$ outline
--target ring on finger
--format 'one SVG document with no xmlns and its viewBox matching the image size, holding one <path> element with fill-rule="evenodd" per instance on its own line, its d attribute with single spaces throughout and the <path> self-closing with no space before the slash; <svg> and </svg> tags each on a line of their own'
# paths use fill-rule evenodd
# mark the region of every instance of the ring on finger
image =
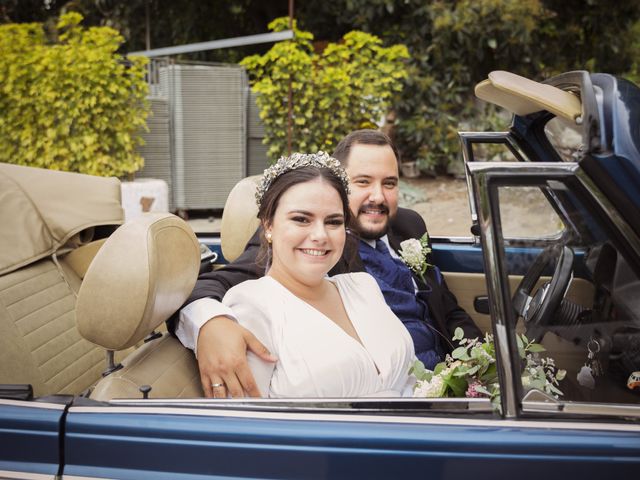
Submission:
<svg viewBox="0 0 640 480">
<path fill-rule="evenodd" d="M 224 383 L 212 383 L 211 386 L 213 388 L 215 388 L 224 387 Z"/>
</svg>

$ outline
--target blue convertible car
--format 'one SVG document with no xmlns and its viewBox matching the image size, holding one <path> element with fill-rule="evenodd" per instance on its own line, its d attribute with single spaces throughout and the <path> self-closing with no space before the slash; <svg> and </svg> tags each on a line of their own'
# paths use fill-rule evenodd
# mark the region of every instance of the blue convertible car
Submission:
<svg viewBox="0 0 640 480">
<path fill-rule="evenodd" d="M 501 408 L 496 411 L 488 398 L 338 399 L 203 399 L 195 359 L 162 327 L 192 290 L 202 258 L 198 240 L 185 222 L 170 214 L 150 214 L 122 225 L 118 180 L 0 164 L 0 478 L 363 478 L 440 479 L 475 478 L 562 479 L 639 478 L 640 462 L 640 88 L 611 75 L 570 72 L 539 83 L 499 70 L 476 87 L 476 96 L 514 113 L 508 132 L 460 132 L 470 198 L 469 238 L 433 238 L 433 257 L 462 306 L 495 341 Z M 230 194 L 222 224 L 222 250 L 228 261 L 236 257 L 255 228 L 252 206 L 253 179 L 245 179 Z M 559 386 L 563 394 L 556 397 L 526 383 L 517 341 L 519 332 L 537 340 L 566 375 Z"/>
</svg>

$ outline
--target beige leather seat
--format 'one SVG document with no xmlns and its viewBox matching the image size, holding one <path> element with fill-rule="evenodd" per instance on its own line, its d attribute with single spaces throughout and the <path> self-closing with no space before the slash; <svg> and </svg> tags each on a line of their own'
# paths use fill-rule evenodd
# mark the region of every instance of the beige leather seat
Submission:
<svg viewBox="0 0 640 480">
<path fill-rule="evenodd" d="M 170 214 L 151 213 L 126 223 L 108 238 L 91 263 L 80 288 L 76 310 L 78 331 L 86 339 L 110 351 L 124 350 L 138 344 L 180 307 L 191 292 L 197 278 L 200 261 L 199 244 L 191 228 L 182 219 Z M 122 361 L 122 368 L 113 372 L 98 382 L 89 397 L 98 400 L 108 400 L 114 398 L 141 398 L 140 386 L 151 385 L 150 398 L 181 398 L 202 396 L 197 364 L 192 352 L 186 349 L 174 338 L 166 334 L 145 343 Z"/>
<path fill-rule="evenodd" d="M 75 327 L 75 310 L 76 296 L 86 269 L 103 240 L 91 241 L 107 234 L 124 220 L 120 200 L 120 182 L 114 178 L 106 178 L 0 163 L 0 384 L 31 384 L 35 397 L 53 394 L 80 394 L 97 381 L 104 367 L 104 355 L 100 348 L 83 339 Z"/>
<path fill-rule="evenodd" d="M 243 179 L 236 184 L 230 193 L 226 201 L 221 222 L 221 244 L 223 255 L 228 262 L 231 262 L 238 258 L 243 251 L 248 241 L 253 235 L 257 229 L 260 223 L 257 217 L 257 206 L 255 200 L 255 194 L 256 188 L 261 176 L 252 176 Z"/>
</svg>

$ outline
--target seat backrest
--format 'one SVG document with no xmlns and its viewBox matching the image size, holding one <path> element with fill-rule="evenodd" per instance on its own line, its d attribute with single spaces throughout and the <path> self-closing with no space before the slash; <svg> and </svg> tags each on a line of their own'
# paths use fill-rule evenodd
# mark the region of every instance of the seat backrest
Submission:
<svg viewBox="0 0 640 480">
<path fill-rule="evenodd" d="M 32 384 L 35 396 L 61 393 L 78 394 L 97 381 L 104 366 L 104 351 L 80 336 L 75 324 L 75 304 L 84 271 L 102 242 L 93 239 L 106 235 L 124 220 L 120 199 L 120 181 L 116 179 L 0 163 L 0 331 L 0 383 Z"/>
<path fill-rule="evenodd" d="M 98 380 L 105 364 L 105 355 L 102 349 L 82 338 L 75 325 L 75 314 L 76 290 L 81 281 L 71 268 L 66 267 L 64 259 L 60 259 L 57 263 L 50 257 L 4 275 L 0 276 L 0 383 L 13 384 L 32 384 L 35 397 L 59 393 L 79 394 Z"/>
<path fill-rule="evenodd" d="M 148 213 L 131 220 L 110 236 L 92 261 L 81 285 L 76 308 L 78 330 L 84 338 L 108 350 L 122 350 L 138 344 L 155 329 L 166 321 L 184 302 L 194 287 L 200 267 L 200 252 L 198 240 L 190 227 L 181 218 L 165 213 Z M 166 334 L 160 338 L 145 343 L 122 361 L 123 368 L 100 380 L 90 396 L 100 400 L 140 397 L 139 388 L 143 385 L 152 386 L 152 397 L 201 396 L 198 368 L 193 354 L 172 337 Z"/>
<path fill-rule="evenodd" d="M 235 185 L 228 197 L 225 205 L 221 222 L 221 244 L 223 255 L 228 262 L 234 261 L 243 251 L 248 241 L 253 235 L 259 226 L 260 222 L 257 216 L 257 207 L 255 199 L 255 192 L 261 176 L 252 176 L 243 179 Z"/>
</svg>

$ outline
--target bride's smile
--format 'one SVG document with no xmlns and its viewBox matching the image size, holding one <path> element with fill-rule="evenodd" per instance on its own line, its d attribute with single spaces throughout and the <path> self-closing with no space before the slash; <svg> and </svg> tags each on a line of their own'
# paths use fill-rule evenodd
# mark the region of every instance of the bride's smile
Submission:
<svg viewBox="0 0 640 480">
<path fill-rule="evenodd" d="M 310 286 L 319 284 L 327 273 L 337 262 L 342 254 L 346 235 L 343 203 L 336 189 L 321 178 L 291 186 L 280 198 L 272 221 L 265 230 L 272 242 L 272 263 L 269 274 L 284 284 L 294 288 L 304 285 Z"/>
</svg>

